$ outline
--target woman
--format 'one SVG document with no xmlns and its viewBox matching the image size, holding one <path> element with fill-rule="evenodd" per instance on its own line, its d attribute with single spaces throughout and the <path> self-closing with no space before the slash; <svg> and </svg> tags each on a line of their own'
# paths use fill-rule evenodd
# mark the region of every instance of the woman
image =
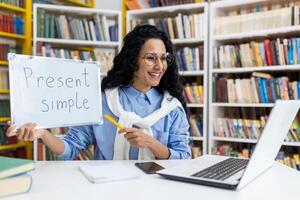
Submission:
<svg viewBox="0 0 300 200">
<path fill-rule="evenodd" d="M 65 159 L 74 159 L 80 151 L 86 149 L 89 145 L 94 144 L 94 159 L 185 159 L 190 157 L 190 150 L 188 144 L 189 137 L 187 117 L 185 113 L 186 108 L 182 93 L 182 87 L 178 73 L 178 69 L 173 54 L 173 49 L 172 44 L 165 33 L 150 25 L 138 26 L 132 31 L 126 35 L 123 42 L 123 46 L 120 52 L 114 59 L 114 63 L 112 68 L 102 82 L 102 102 L 103 114 L 107 114 L 115 118 L 119 123 L 125 127 L 119 130 L 112 124 L 104 119 L 103 125 L 94 125 L 71 127 L 65 137 L 62 140 L 54 136 L 46 130 L 34 130 L 35 124 L 29 123 L 24 125 L 18 130 L 17 135 L 20 140 L 31 141 L 36 137 L 40 138 L 54 153 L 58 154 Z M 14 126 L 12 124 L 7 131 L 8 136 L 13 135 Z"/>
</svg>

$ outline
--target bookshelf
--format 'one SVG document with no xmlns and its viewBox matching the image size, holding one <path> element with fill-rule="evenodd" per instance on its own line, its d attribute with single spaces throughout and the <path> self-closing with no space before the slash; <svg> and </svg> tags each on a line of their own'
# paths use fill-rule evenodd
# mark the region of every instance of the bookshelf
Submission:
<svg viewBox="0 0 300 200">
<path fill-rule="evenodd" d="M 177 56 L 181 58 L 180 63 L 178 60 L 178 66 L 181 70 L 178 72 L 185 82 L 191 85 L 188 90 L 195 87 L 196 94 L 198 94 L 197 101 L 192 101 L 188 102 L 187 107 L 195 117 L 192 122 L 198 131 L 192 131 L 198 133 L 190 136 L 190 142 L 192 149 L 192 151 L 196 149 L 203 154 L 207 154 L 207 104 L 207 94 L 208 54 L 208 23 L 206 23 L 208 19 L 208 3 L 193 3 L 180 5 L 159 7 L 155 8 L 148 8 L 136 10 L 130 10 L 126 12 L 126 32 L 129 32 L 136 24 L 150 24 L 155 25 L 169 34 L 169 36 L 174 45 Z M 185 20 L 185 23 L 181 26 L 178 20 Z M 187 33 L 182 33 L 184 28 Z M 171 29 L 173 29 L 174 34 L 171 33 Z M 189 58 L 188 62 L 185 60 Z M 201 89 L 198 89 L 200 85 Z M 201 127 L 199 131 L 199 126 Z"/>
<path fill-rule="evenodd" d="M 43 4 L 59 5 L 72 6 L 88 8 L 94 8 L 95 6 L 95 1 L 93 0 L 33 0 L 33 3 L 38 4 L 42 3 Z"/>
<path fill-rule="evenodd" d="M 13 23 L 6 22 L 9 24 L 11 24 L 10 29 L 6 27 L 6 29 L 3 24 L 0 27 L 0 84 L 0 99 L 1 103 L 0 108 L 1 112 L 0 121 L 1 130 L 6 126 L 6 122 L 10 120 L 10 116 L 8 108 L 9 108 L 9 97 L 8 74 L 8 63 L 6 55 L 10 52 L 14 52 L 26 54 L 31 54 L 31 47 L 32 39 L 31 32 L 32 0 L 21 0 L 17 2 L 21 5 L 15 5 L 11 2 L 7 1 L 7 3 L 3 2 L 0 3 L 1 14 L 2 22 L 9 21 L 8 19 L 12 19 Z M 24 157 L 32 160 L 32 147 L 31 143 L 27 142 L 17 142 L 17 140 L 11 140 L 6 138 L 5 132 L 1 131 L 0 154 L 8 155 L 11 152 L 22 151 L 26 151 Z M 1 102 L 7 102 L 8 104 L 4 104 Z"/>
<path fill-rule="evenodd" d="M 67 4 L 69 4 L 73 6 L 85 7 L 90 8 L 94 8 L 94 0 L 59 0 Z"/>
<path fill-rule="evenodd" d="M 300 59 L 300 52 L 293 48 L 293 40 L 297 41 L 300 32 L 299 15 L 293 15 L 299 12 L 299 1 L 291 1 L 287 2 L 283 0 L 270 1 L 258 0 L 246 0 L 242 1 L 232 0 L 214 2 L 210 4 L 210 14 L 209 77 L 209 91 L 208 150 L 211 154 L 216 153 L 216 148 L 225 144 L 223 151 L 240 145 L 251 150 L 245 154 L 251 156 L 251 152 L 258 139 L 254 135 L 238 134 L 232 134 L 235 130 L 229 129 L 236 126 L 238 119 L 230 114 L 238 110 L 244 121 L 241 123 L 247 127 L 254 127 L 258 134 L 263 128 L 263 118 L 267 116 L 274 105 L 275 99 L 299 99 L 298 92 L 293 88 L 292 84 L 299 81 Z M 293 125 L 280 151 L 299 155 L 299 148 L 300 144 L 299 140 L 291 142 Z M 279 84 L 279 92 L 273 92 L 272 83 L 272 79 L 287 85 L 287 90 L 283 89 L 285 87 Z M 223 126 L 229 128 L 227 133 L 222 131 Z M 265 86 L 259 84 L 259 80 L 267 82 Z M 260 77 L 260 75 L 271 75 L 271 78 Z M 258 101 L 252 96 L 255 96 L 255 88 L 258 96 Z M 244 119 L 246 113 L 252 113 Z M 284 19 L 284 14 L 289 17 Z M 270 19 L 277 19 L 271 22 Z M 300 133 L 295 129 L 296 134 Z M 260 119 L 258 115 L 263 115 Z M 250 54 L 252 57 L 245 56 Z M 283 17 L 275 17 L 279 15 Z M 247 55 L 244 51 L 248 51 Z"/>
<path fill-rule="evenodd" d="M 112 60 L 115 54 L 119 51 L 121 44 L 121 12 L 113 10 L 108 10 L 56 5 L 34 4 L 33 11 L 33 55 L 38 55 L 42 56 L 81 59 L 83 60 L 90 59 L 96 60 L 100 62 L 101 70 L 101 76 L 105 76 L 112 64 Z M 34 140 L 34 160 L 41 157 L 38 154 L 38 142 Z M 57 28 L 60 24 L 65 28 L 61 29 Z M 62 132 L 57 129 L 59 136 Z M 54 28 L 55 32 L 50 30 Z"/>
</svg>

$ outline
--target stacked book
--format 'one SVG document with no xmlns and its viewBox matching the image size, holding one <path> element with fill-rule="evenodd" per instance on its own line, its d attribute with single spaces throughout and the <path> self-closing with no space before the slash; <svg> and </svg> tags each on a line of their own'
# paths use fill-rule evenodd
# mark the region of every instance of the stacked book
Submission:
<svg viewBox="0 0 300 200">
<path fill-rule="evenodd" d="M 34 169 L 34 164 L 32 160 L 18 159 L 14 158 L 2 157 L 0 155 L 0 164 L 1 162 L 0 169 L 0 197 L 16 194 L 28 192 L 30 189 L 32 182 L 32 177 L 26 173 Z"/>
</svg>

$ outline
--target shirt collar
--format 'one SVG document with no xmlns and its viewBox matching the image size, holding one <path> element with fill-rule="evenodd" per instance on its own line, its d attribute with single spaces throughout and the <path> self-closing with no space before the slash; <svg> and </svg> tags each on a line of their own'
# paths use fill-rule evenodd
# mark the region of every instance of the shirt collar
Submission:
<svg viewBox="0 0 300 200">
<path fill-rule="evenodd" d="M 151 105 L 159 95 L 158 91 L 154 88 L 152 88 L 145 93 L 141 92 L 134 88 L 135 87 L 129 86 L 131 87 L 127 87 L 123 88 L 123 89 L 129 98 L 129 99 L 131 98 L 135 98 L 144 94 Z"/>
</svg>

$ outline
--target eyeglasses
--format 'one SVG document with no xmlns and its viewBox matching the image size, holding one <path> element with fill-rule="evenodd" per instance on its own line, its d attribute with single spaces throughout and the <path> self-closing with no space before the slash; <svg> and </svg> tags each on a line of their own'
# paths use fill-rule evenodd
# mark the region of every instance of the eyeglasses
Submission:
<svg viewBox="0 0 300 200">
<path fill-rule="evenodd" d="M 159 57 L 156 53 L 147 53 L 142 57 L 144 61 L 147 66 L 152 67 L 156 64 L 158 63 L 158 59 L 160 59 L 160 60 L 163 65 L 164 66 L 168 66 L 172 65 L 174 60 L 174 56 L 171 54 L 167 52 L 168 53 L 162 54 L 160 58 Z"/>
</svg>

